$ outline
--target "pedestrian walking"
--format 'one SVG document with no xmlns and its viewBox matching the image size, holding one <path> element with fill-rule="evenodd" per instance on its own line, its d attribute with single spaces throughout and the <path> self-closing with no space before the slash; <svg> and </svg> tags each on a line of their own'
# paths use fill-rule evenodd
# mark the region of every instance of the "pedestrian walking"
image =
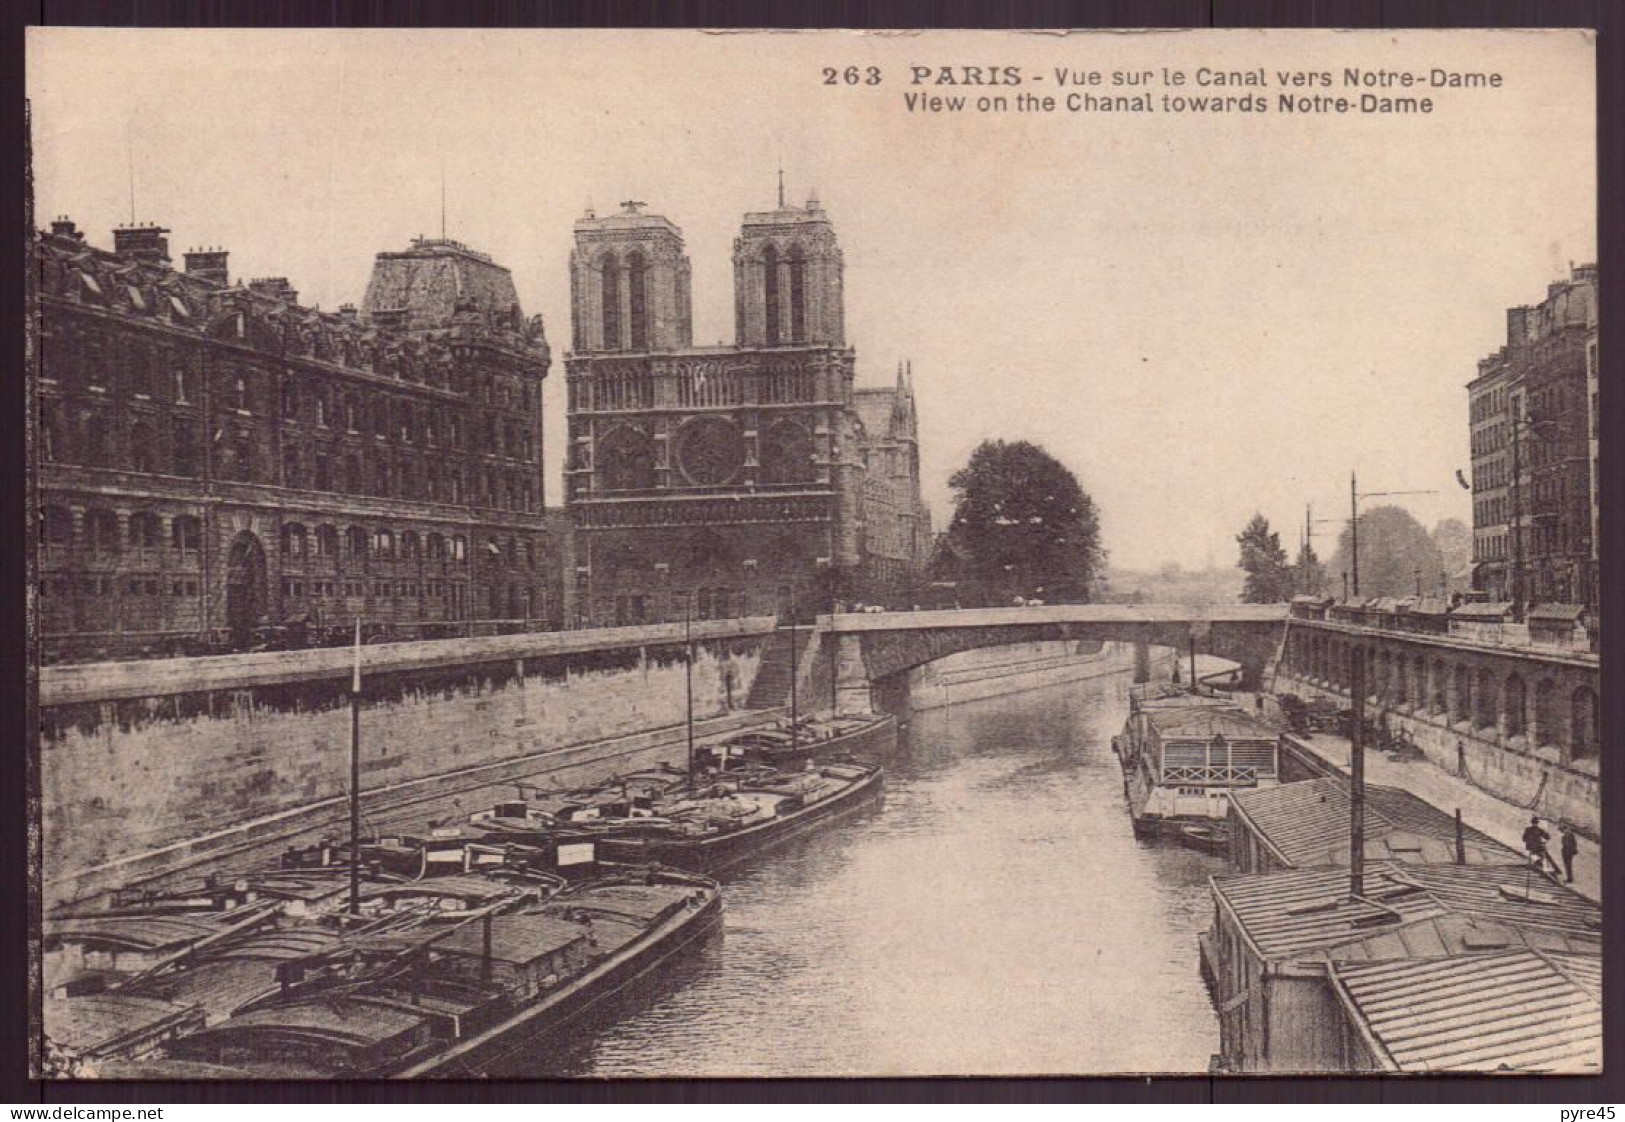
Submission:
<svg viewBox="0 0 1625 1122">
<path fill-rule="evenodd" d="M 1578 851 L 1578 842 L 1576 833 L 1571 823 L 1563 822 L 1561 829 L 1560 852 L 1564 868 L 1566 883 L 1572 884 L 1574 880 L 1573 863 Z"/>
<path fill-rule="evenodd" d="M 1523 833 L 1523 839 L 1531 864 L 1542 871 L 1549 865 L 1554 874 L 1559 871 L 1556 864 L 1548 854 L 1546 847 L 1551 835 L 1541 826 L 1539 816 L 1531 818 L 1530 824 Z"/>
</svg>

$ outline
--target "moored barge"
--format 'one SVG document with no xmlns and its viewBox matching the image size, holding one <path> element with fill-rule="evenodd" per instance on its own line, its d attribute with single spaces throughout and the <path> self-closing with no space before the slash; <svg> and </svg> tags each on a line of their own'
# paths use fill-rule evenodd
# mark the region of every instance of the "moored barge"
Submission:
<svg viewBox="0 0 1625 1122">
<path fill-rule="evenodd" d="M 484 1076 L 497 1061 L 649 982 L 719 928 L 723 906 L 716 882 L 676 870 L 641 869 L 594 877 L 538 897 L 536 891 L 501 891 L 473 907 L 429 908 L 416 901 L 396 916 L 370 907 L 365 922 L 275 963 L 274 983 L 252 1000 L 228 1011 L 219 1006 L 206 1025 L 172 1040 L 153 1061 L 218 1065 L 242 1077 L 400 1078 Z M 169 978 L 151 980 L 137 989 L 186 987 L 193 969 L 183 968 Z M 448 881 L 485 879 L 453 876 L 397 886 L 395 892 L 431 891 Z"/>
<path fill-rule="evenodd" d="M 1230 700 L 1168 691 L 1136 691 L 1130 695 L 1130 713 L 1122 732 L 1111 741 L 1123 771 L 1125 792 L 1137 838 L 1168 838 L 1210 853 L 1222 854 L 1228 850 L 1229 799 L 1233 792 L 1278 784 L 1279 733 L 1251 716 Z"/>
</svg>

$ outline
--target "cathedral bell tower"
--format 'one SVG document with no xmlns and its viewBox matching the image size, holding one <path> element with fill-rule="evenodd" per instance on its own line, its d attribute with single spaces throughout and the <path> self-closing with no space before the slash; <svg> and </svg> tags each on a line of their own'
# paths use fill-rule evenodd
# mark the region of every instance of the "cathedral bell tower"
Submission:
<svg viewBox="0 0 1625 1122">
<path fill-rule="evenodd" d="M 692 338 L 690 261 L 685 254 L 681 230 L 663 216 L 643 213 L 644 202 L 626 201 L 618 213 L 599 219 L 590 208 L 574 226 L 575 246 L 570 257 L 573 341 L 576 354 L 619 352 L 641 353 L 689 347 Z"/>
<path fill-rule="evenodd" d="M 845 345 L 842 284 L 843 260 L 832 223 L 814 194 L 802 208 L 785 205 L 781 176 L 777 210 L 745 214 L 734 252 L 737 343 L 742 346 L 768 346 L 798 344 Z"/>
</svg>

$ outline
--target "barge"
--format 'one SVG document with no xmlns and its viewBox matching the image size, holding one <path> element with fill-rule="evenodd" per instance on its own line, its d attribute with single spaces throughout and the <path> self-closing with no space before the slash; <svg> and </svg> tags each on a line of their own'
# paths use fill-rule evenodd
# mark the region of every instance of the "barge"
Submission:
<svg viewBox="0 0 1625 1122">
<path fill-rule="evenodd" d="M 370 894 L 365 920 L 337 932 L 332 924 L 301 925 L 302 939 L 265 968 L 251 1001 L 225 1006 L 208 990 L 246 991 L 234 973 L 215 982 L 213 958 L 143 982 L 135 989 L 185 997 L 214 1012 L 206 1024 L 174 1039 L 149 1062 L 211 1065 L 241 1078 L 451 1078 L 488 1075 L 491 1066 L 656 979 L 720 928 L 723 902 L 715 881 L 670 869 L 637 869 L 596 876 L 564 887 L 527 885 L 523 891 L 494 880 L 487 896 L 465 885 L 456 905 L 396 899 L 419 894 L 432 898 L 457 880 L 476 884 L 487 877 L 432 878 Z M 230 960 L 234 949 L 224 945 L 214 958 Z M 126 1069 L 141 1078 L 142 1063 Z"/>
<path fill-rule="evenodd" d="M 1167 838 L 1220 856 L 1229 850 L 1229 797 L 1236 792 L 1277 785 L 1279 778 L 1279 733 L 1245 712 L 1230 699 L 1201 696 L 1165 689 L 1156 692 L 1140 690 L 1130 694 L 1130 713 L 1122 732 L 1111 741 L 1123 771 L 1125 793 L 1137 838 Z"/>
</svg>

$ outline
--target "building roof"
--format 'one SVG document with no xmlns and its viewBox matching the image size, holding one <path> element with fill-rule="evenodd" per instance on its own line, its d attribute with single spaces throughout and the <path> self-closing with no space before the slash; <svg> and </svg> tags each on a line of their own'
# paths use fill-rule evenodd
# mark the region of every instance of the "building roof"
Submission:
<svg viewBox="0 0 1625 1122">
<path fill-rule="evenodd" d="M 1323 958 L 1374 959 L 1467 954 L 1522 945 L 1585 953 L 1600 944 L 1600 908 L 1572 891 L 1528 871 L 1528 866 L 1407 864 L 1388 860 L 1368 862 L 1362 898 L 1350 897 L 1348 870 L 1336 866 L 1212 878 L 1215 899 L 1232 917 L 1261 957 L 1274 962 Z"/>
<path fill-rule="evenodd" d="M 1348 864 L 1351 803 L 1348 778 L 1337 775 L 1234 793 L 1230 803 L 1238 815 L 1282 864 L 1297 868 Z M 1393 858 L 1400 861 L 1443 864 L 1455 860 L 1454 818 L 1404 789 L 1367 784 L 1364 831 L 1367 859 Z M 1510 865 L 1523 860 L 1517 851 L 1470 827 L 1463 828 L 1468 863 Z"/>
<path fill-rule="evenodd" d="M 452 240 L 416 238 L 406 251 L 378 253 L 366 292 L 363 309 L 375 319 L 379 313 L 410 312 L 406 326 L 413 328 L 435 328 L 447 326 L 472 312 L 477 320 L 493 319 L 517 327 L 523 319 L 511 273 L 486 255 Z"/>
<path fill-rule="evenodd" d="M 494 961 L 516 964 L 529 963 L 587 939 L 587 930 L 581 925 L 543 914 L 523 914 L 494 916 L 490 919 L 491 935 L 491 956 Z M 449 935 L 434 941 L 433 947 L 436 951 L 463 956 L 484 957 L 484 920 L 464 924 Z"/>
<path fill-rule="evenodd" d="M 1601 994 L 1581 983 L 1550 956 L 1535 951 L 1519 950 L 1444 960 L 1430 959 L 1368 963 L 1334 963 L 1329 973 L 1349 1015 L 1386 1068 L 1397 1071 L 1499 1071 L 1599 1073 L 1602 1059 Z"/>
<path fill-rule="evenodd" d="M 1212 878 L 1213 890 L 1222 907 L 1226 908 L 1263 958 L 1274 961 L 1293 958 L 1350 940 L 1376 927 L 1392 927 L 1421 918 L 1444 914 L 1444 907 L 1426 893 L 1412 893 L 1380 903 L 1372 898 L 1399 887 L 1398 882 L 1389 882 L 1379 868 L 1368 867 L 1366 878 L 1367 897 L 1356 900 L 1349 896 L 1349 873 L 1346 869 L 1328 867 Z"/>
<path fill-rule="evenodd" d="M 1526 620 L 1531 623 L 1553 622 L 1571 624 L 1581 619 L 1585 611 L 1582 605 L 1556 603 L 1545 603 L 1531 608 L 1526 615 Z"/>
<path fill-rule="evenodd" d="M 1181 707 L 1147 707 L 1144 711 L 1147 719 L 1162 738 L 1179 737 L 1197 737 L 1208 739 L 1221 734 L 1231 740 L 1267 740 L 1273 743 L 1278 739 L 1277 731 L 1238 710 L 1211 706 L 1185 706 Z"/>
<path fill-rule="evenodd" d="M 43 1026 L 50 1040 L 75 1055 L 94 1055 L 99 1052 L 115 1050 L 125 1041 L 195 1015 L 197 1011 L 193 1006 L 173 1003 L 159 998 L 119 993 L 104 993 L 70 998 L 47 998 L 43 1005 Z"/>
<path fill-rule="evenodd" d="M 1453 619 L 1491 621 L 1498 622 L 1503 621 L 1512 613 L 1512 605 L 1507 602 L 1468 602 L 1457 606 L 1450 614 Z"/>
<path fill-rule="evenodd" d="M 1444 597 L 1426 595 L 1414 601 L 1410 609 L 1411 613 L 1417 615 L 1444 616 L 1450 614 L 1450 607 L 1448 599 Z"/>
<path fill-rule="evenodd" d="M 375 375 L 419 379 L 435 374 L 450 357 L 445 339 L 408 334 L 347 306 L 331 313 L 297 303 L 297 294 L 283 277 L 240 284 L 172 268 L 164 258 L 132 256 L 90 246 L 66 219 L 35 238 L 41 296 L 158 324 L 171 331 L 232 341 L 287 358 L 305 359 Z M 507 271 L 483 255 L 454 243 L 421 241 L 401 254 L 380 254 L 381 278 L 375 267 L 377 310 L 411 309 L 413 327 L 453 327 L 458 338 L 493 344 L 544 364 L 548 355 L 540 318 L 521 320 Z M 474 302 L 463 315 L 456 315 L 459 291 Z"/>
<path fill-rule="evenodd" d="M 743 216 L 742 227 L 747 228 L 755 226 L 775 226 L 789 224 L 830 224 L 829 218 L 815 194 L 810 194 L 804 207 L 784 204 L 781 191 L 780 205 L 774 211 L 748 212 Z"/>
</svg>

